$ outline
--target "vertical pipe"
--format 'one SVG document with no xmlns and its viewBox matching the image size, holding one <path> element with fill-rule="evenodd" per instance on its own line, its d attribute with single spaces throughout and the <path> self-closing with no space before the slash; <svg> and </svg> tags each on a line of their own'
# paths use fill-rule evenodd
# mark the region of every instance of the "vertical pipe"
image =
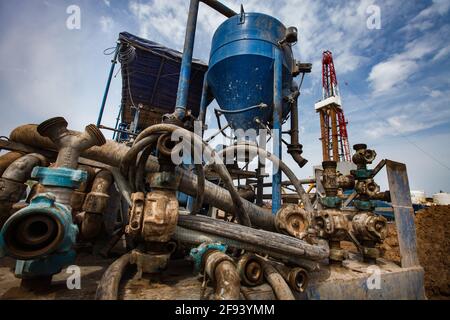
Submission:
<svg viewBox="0 0 450 320">
<path fill-rule="evenodd" d="M 341 159 L 339 159 L 338 138 L 337 123 L 336 110 L 333 108 L 332 107 L 330 111 L 331 115 L 332 133 L 332 138 L 333 156 L 333 160 L 337 162 Z"/>
<path fill-rule="evenodd" d="M 120 107 L 118 115 L 116 119 L 116 123 L 114 129 L 117 130 L 118 130 L 119 123 L 121 116 L 121 115 L 123 108 L 123 104 L 121 104 Z M 116 140 L 117 131 L 114 131 L 113 137 L 112 140 Z"/>
<path fill-rule="evenodd" d="M 282 53 L 280 48 L 276 47 L 274 54 L 274 97 L 273 120 L 273 154 L 281 160 L 282 153 L 281 132 L 282 108 L 283 99 L 282 92 Z M 272 213 L 275 215 L 281 206 L 281 170 L 275 166 L 273 168 L 272 195 Z"/>
<path fill-rule="evenodd" d="M 326 130 L 325 112 L 324 110 L 320 110 L 320 117 L 321 135 L 322 145 L 323 157 L 323 161 L 327 161 L 330 160 L 329 153 L 329 145 L 327 129 Z"/>
<path fill-rule="evenodd" d="M 118 41 L 117 43 L 115 52 L 113 60 L 111 61 L 111 65 L 110 72 L 108 77 L 107 84 L 105 90 L 99 115 L 97 123 L 98 128 L 101 124 L 102 119 L 107 99 L 108 96 L 111 83 L 118 57 L 120 49 L 120 42 Z"/>
<path fill-rule="evenodd" d="M 265 164 L 266 160 L 264 156 L 258 155 L 258 166 L 257 187 L 256 205 L 261 206 L 263 205 L 264 185 Z M 260 130 L 259 139 L 259 147 L 263 149 L 266 149 L 267 134 L 266 134 L 265 130 Z"/>
<path fill-rule="evenodd" d="M 201 100 L 200 109 L 198 120 L 201 121 L 202 125 L 204 125 L 205 124 L 207 108 L 208 104 L 208 94 L 209 88 L 207 82 L 207 73 L 205 73 L 203 85 L 202 94 Z"/>
<path fill-rule="evenodd" d="M 188 98 L 190 81 L 194 46 L 195 38 L 196 27 L 198 15 L 199 5 L 199 0 L 191 0 L 190 3 L 184 47 L 181 67 L 179 81 L 176 104 L 175 113 L 176 117 L 180 119 L 184 118 L 186 110 Z"/>
</svg>

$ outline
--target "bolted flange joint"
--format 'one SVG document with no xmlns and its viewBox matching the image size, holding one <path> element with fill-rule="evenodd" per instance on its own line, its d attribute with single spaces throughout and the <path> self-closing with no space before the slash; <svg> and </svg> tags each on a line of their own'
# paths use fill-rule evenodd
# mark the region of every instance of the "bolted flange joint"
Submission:
<svg viewBox="0 0 450 320">
<path fill-rule="evenodd" d="M 219 251 L 225 253 L 227 249 L 227 246 L 220 243 L 204 243 L 199 246 L 200 247 L 194 248 L 190 251 L 190 257 L 193 259 L 194 263 L 195 271 L 200 273 L 203 268 L 204 262 L 204 258 L 208 252 L 213 251 Z"/>
</svg>

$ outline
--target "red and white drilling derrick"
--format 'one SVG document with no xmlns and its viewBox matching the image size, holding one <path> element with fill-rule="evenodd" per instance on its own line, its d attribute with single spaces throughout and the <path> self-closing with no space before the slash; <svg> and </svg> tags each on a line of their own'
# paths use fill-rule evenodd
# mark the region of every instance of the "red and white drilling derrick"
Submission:
<svg viewBox="0 0 450 320">
<path fill-rule="evenodd" d="M 323 96 L 321 101 L 315 104 L 315 109 L 320 115 L 321 136 L 323 155 L 323 160 L 326 161 L 332 160 L 338 162 L 351 162 L 351 155 L 348 138 L 347 129 L 347 125 L 342 106 L 332 54 L 329 50 L 323 53 L 322 68 Z"/>
</svg>

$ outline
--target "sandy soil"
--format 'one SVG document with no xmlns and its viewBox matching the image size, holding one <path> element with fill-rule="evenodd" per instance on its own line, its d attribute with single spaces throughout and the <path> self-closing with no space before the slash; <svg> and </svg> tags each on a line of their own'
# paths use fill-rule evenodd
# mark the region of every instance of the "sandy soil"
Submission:
<svg viewBox="0 0 450 320">
<path fill-rule="evenodd" d="M 417 213 L 415 219 L 419 260 L 425 271 L 425 287 L 428 299 L 450 299 L 450 206 L 432 206 Z M 400 263 L 400 255 L 395 224 L 389 224 L 388 233 L 388 237 L 380 247 L 384 258 Z"/>
</svg>

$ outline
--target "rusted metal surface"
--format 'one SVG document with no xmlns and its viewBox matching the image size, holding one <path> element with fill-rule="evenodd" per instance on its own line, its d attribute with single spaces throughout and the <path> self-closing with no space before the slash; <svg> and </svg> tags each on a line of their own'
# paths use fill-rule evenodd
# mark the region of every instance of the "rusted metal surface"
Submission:
<svg viewBox="0 0 450 320">
<path fill-rule="evenodd" d="M 388 160 L 387 159 L 386 164 L 390 193 L 392 202 L 392 206 L 394 210 L 395 220 L 398 232 L 398 236 L 400 251 L 402 266 L 406 268 L 410 267 L 419 266 L 419 262 L 417 254 L 417 248 L 416 233 L 414 219 L 414 213 L 411 200 L 409 184 L 406 168 L 404 164 Z"/>
<path fill-rule="evenodd" d="M 175 192 L 168 190 L 155 190 L 145 195 L 142 193 L 135 193 L 132 197 L 133 205 L 130 212 L 130 222 L 126 229 L 126 233 L 134 238 L 149 242 L 168 242 L 175 231 L 178 217 L 178 203 Z"/>
<path fill-rule="evenodd" d="M 264 280 L 262 267 L 261 260 L 257 256 L 253 254 L 248 253 L 239 258 L 237 265 L 237 269 L 240 275 L 240 278 L 243 284 L 249 286 L 257 286 L 262 284 Z"/>
<path fill-rule="evenodd" d="M 284 279 L 280 274 L 270 263 L 265 261 L 263 264 L 263 269 L 265 278 L 270 285 L 271 285 L 278 300 L 296 300 L 291 290 Z"/>
<path fill-rule="evenodd" d="M 55 155 L 50 151 L 58 149 L 50 139 L 41 136 L 37 131 L 37 125 L 25 125 L 14 129 L 10 136 L 11 142 L 18 142 L 13 146 L 9 145 L 9 149 L 13 147 L 25 152 L 35 152 L 36 148 L 42 151 L 44 155 Z M 130 148 L 125 145 L 108 140 L 105 145 L 100 147 L 96 146 L 82 152 L 81 155 L 85 158 L 109 165 L 114 167 L 118 167 Z M 233 212 L 234 208 L 233 200 L 229 191 L 206 180 L 205 185 L 204 202 L 212 204 L 218 208 L 227 212 Z M 274 218 L 269 210 L 260 207 L 242 198 L 244 210 L 249 214 L 252 221 L 256 226 L 269 230 L 274 230 Z M 178 167 L 176 171 L 180 178 L 179 190 L 191 196 L 196 196 L 196 192 L 198 184 L 196 175 Z M 150 156 L 146 164 L 146 168 L 147 172 L 156 172 L 160 169 L 156 158 Z M 8 146 L 8 142 L 0 141 L 0 146 Z M 74 133 L 79 134 L 79 132 Z"/>
<path fill-rule="evenodd" d="M 102 170 L 96 175 L 92 185 L 91 192 L 87 194 L 82 209 L 84 212 L 81 227 L 81 234 L 84 239 L 91 239 L 96 237 L 100 232 L 103 226 L 103 214 L 105 213 L 108 203 L 110 197 L 108 193 L 113 181 L 112 174 L 106 170 Z"/>
<path fill-rule="evenodd" d="M 206 217 L 198 216 L 180 216 L 178 225 L 191 230 L 195 230 L 209 234 L 215 235 L 241 243 L 245 243 L 260 248 L 269 254 L 273 251 L 274 252 L 295 257 L 305 258 L 310 260 L 319 261 L 327 258 L 329 254 L 328 248 L 317 245 L 312 245 L 306 242 L 289 236 L 251 228 Z"/>
<path fill-rule="evenodd" d="M 297 205 L 290 204 L 288 205 L 284 205 L 277 214 L 275 219 L 275 223 L 277 231 L 284 234 L 290 235 L 299 239 L 303 239 L 307 234 L 308 229 L 310 225 L 310 221 L 308 213 Z"/>
<path fill-rule="evenodd" d="M 308 273 L 305 269 L 298 267 L 290 268 L 281 263 L 271 262 L 275 268 L 285 280 L 291 289 L 296 292 L 303 293 L 306 289 L 308 285 L 309 281 L 309 277 Z"/>
<path fill-rule="evenodd" d="M 1 156 L 0 157 L 0 176 L 4 174 L 3 173 L 13 162 L 17 160 L 25 154 L 18 152 L 13 151 L 15 152 L 9 152 Z"/>
<path fill-rule="evenodd" d="M 83 133 L 77 134 L 68 130 L 67 128 L 68 122 L 63 118 L 59 117 L 50 119 L 40 124 L 37 128 L 38 133 L 44 137 L 48 137 L 58 148 L 58 155 L 55 166 L 76 169 L 78 166 L 78 160 L 81 152 L 90 148 L 93 146 L 100 146 L 106 143 L 106 140 L 100 130 L 94 125 L 88 125 Z"/>
<path fill-rule="evenodd" d="M 27 187 L 24 183 L 30 178 L 33 168 L 40 165 L 44 166 L 48 165 L 47 159 L 41 155 L 33 153 L 23 156 L 11 163 L 5 171 L 0 179 L 0 228 L 4 224 L 11 215 L 13 205 L 22 199 Z"/>
<path fill-rule="evenodd" d="M 130 264 L 135 264 L 137 267 L 137 273 L 136 278 L 141 280 L 144 274 L 150 274 L 159 272 L 167 268 L 169 261 L 170 257 L 170 253 L 160 254 L 148 254 L 141 252 L 138 250 L 133 250 L 130 254 Z"/>
<path fill-rule="evenodd" d="M 215 287 L 215 291 L 214 300 L 238 300 L 240 297 L 240 277 L 233 260 L 229 256 L 222 252 L 218 251 L 212 251 L 214 252 L 207 253 L 204 259 L 205 263 L 204 271 L 210 278 L 213 282 Z"/>
</svg>

